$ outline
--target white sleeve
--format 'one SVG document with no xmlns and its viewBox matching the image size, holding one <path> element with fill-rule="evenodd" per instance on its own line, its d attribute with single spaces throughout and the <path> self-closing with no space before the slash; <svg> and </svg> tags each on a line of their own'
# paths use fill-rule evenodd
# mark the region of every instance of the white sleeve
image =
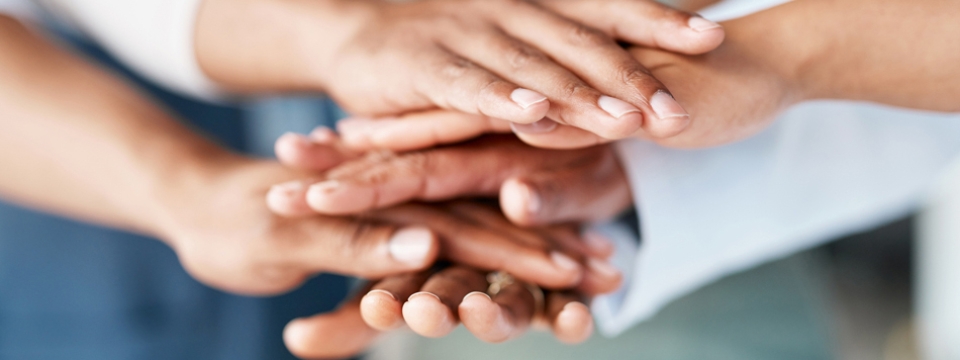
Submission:
<svg viewBox="0 0 960 360">
<path fill-rule="evenodd" d="M 0 14 L 6 15 L 20 19 L 25 19 L 34 18 L 35 10 L 30 2 L 26 0 L 0 0 Z"/>
<path fill-rule="evenodd" d="M 223 97 L 223 93 L 201 70 L 196 60 L 194 49 L 194 25 L 201 0 L 35 0 L 54 15 L 62 18 L 99 43 L 124 62 L 157 83 L 182 93 L 211 100 Z"/>
<path fill-rule="evenodd" d="M 960 115 L 919 112 L 851 102 L 819 102 L 803 104 L 785 113 L 770 129 L 747 141 L 712 149 L 675 151 L 637 140 L 618 143 L 619 151 L 630 178 L 640 221 L 642 242 L 638 250 L 624 249 L 634 255 L 615 258 L 629 277 L 620 293 L 598 299 L 594 308 L 602 333 L 616 334 L 645 319 L 671 301 L 721 277 L 805 249 L 846 234 L 876 226 L 910 213 L 939 174 L 960 154 Z"/>
</svg>

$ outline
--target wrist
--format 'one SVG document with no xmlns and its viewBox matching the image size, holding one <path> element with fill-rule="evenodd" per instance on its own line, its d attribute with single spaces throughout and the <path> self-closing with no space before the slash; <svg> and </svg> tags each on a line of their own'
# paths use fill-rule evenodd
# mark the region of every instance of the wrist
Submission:
<svg viewBox="0 0 960 360">
<path fill-rule="evenodd" d="M 195 48 L 198 63 L 206 75 L 224 87 L 240 92 L 283 91 L 323 91 L 326 87 L 325 74 L 339 49 L 352 38 L 371 17 L 380 1 L 376 0 L 296 0 L 286 1 L 264 0 L 204 0 L 197 18 L 195 36 Z"/>
<path fill-rule="evenodd" d="M 154 162 L 153 171 L 150 177 L 148 203 L 153 204 L 151 211 L 146 212 L 152 234 L 165 242 L 172 247 L 177 248 L 177 240 L 182 239 L 183 226 L 200 214 L 211 211 L 223 211 L 223 209 L 208 209 L 209 198 L 217 189 L 217 185 L 221 179 L 256 161 L 228 151 L 212 143 L 202 140 L 186 145 L 175 144 L 165 149 L 158 149 L 166 154 L 163 160 Z"/>
<path fill-rule="evenodd" d="M 805 101 L 823 98 L 827 96 L 818 78 L 819 69 L 823 63 L 823 55 L 827 53 L 825 43 L 819 36 L 811 36 L 811 32 L 816 31 L 809 22 L 817 16 L 810 17 L 803 13 L 797 3 L 788 3 L 729 22 L 728 37 L 743 38 L 742 42 L 751 48 L 752 56 L 770 70 L 782 81 L 784 90 L 784 105 L 789 106 Z"/>
</svg>

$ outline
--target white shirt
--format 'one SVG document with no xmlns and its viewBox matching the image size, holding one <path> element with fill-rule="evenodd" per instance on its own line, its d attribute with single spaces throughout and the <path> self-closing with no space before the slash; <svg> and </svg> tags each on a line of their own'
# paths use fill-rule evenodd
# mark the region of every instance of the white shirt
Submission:
<svg viewBox="0 0 960 360">
<path fill-rule="evenodd" d="M 128 65 L 156 83 L 185 94 L 209 100 L 221 99 L 223 93 L 212 81 L 205 76 L 196 60 L 194 48 L 194 27 L 201 0 L 33 0 L 42 8 L 94 40 Z"/>
</svg>

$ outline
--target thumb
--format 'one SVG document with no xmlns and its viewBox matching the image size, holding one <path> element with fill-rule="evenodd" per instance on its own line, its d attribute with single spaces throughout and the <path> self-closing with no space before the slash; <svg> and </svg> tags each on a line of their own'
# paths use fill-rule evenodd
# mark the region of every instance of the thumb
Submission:
<svg viewBox="0 0 960 360">
<path fill-rule="evenodd" d="M 284 342 L 289 350 L 296 356 L 302 358 L 348 358 L 365 350 L 379 335 L 378 331 L 366 325 L 361 316 L 358 297 L 335 311 L 304 318 L 295 319 L 289 323 L 284 330 L 283 335 Z"/>
<path fill-rule="evenodd" d="M 611 152 L 610 156 L 600 161 L 584 166 L 551 170 L 509 179 L 503 183 L 500 193 L 500 201 L 503 212 L 514 223 L 525 226 L 540 225 L 576 221 L 593 221 L 611 218 L 625 209 L 632 203 L 629 184 L 625 175 Z"/>
</svg>

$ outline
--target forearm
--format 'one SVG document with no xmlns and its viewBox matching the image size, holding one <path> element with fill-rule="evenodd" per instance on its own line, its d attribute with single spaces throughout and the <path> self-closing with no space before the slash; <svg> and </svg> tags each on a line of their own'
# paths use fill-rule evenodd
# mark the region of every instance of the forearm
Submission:
<svg viewBox="0 0 960 360">
<path fill-rule="evenodd" d="M 195 50 L 198 62 L 205 73 L 216 82 L 234 91 L 253 92 L 301 90 L 306 91 L 323 91 L 323 75 L 336 51 L 359 26 L 370 9 L 368 0 L 204 0 L 197 18 Z"/>
<path fill-rule="evenodd" d="M 891 105 L 939 111 L 960 111 L 960 80 L 960 22 L 955 18 L 960 12 L 960 2 L 949 0 L 803 0 L 786 4 L 727 24 L 728 37 L 746 37 L 756 42 L 754 49 L 758 56 L 766 57 L 767 63 L 779 64 L 798 86 L 802 97 L 808 99 L 838 99 L 872 101 Z"/>
<path fill-rule="evenodd" d="M 0 126 L 3 130 L 0 134 L 0 196 L 25 205 L 83 220 L 157 235 L 167 215 L 161 200 L 168 201 L 177 185 L 204 175 L 201 164 L 217 163 L 209 160 L 231 158 L 220 149 L 190 132 L 128 87 L 101 70 L 54 46 L 11 19 L 0 17 L 0 79 Z"/>
</svg>

